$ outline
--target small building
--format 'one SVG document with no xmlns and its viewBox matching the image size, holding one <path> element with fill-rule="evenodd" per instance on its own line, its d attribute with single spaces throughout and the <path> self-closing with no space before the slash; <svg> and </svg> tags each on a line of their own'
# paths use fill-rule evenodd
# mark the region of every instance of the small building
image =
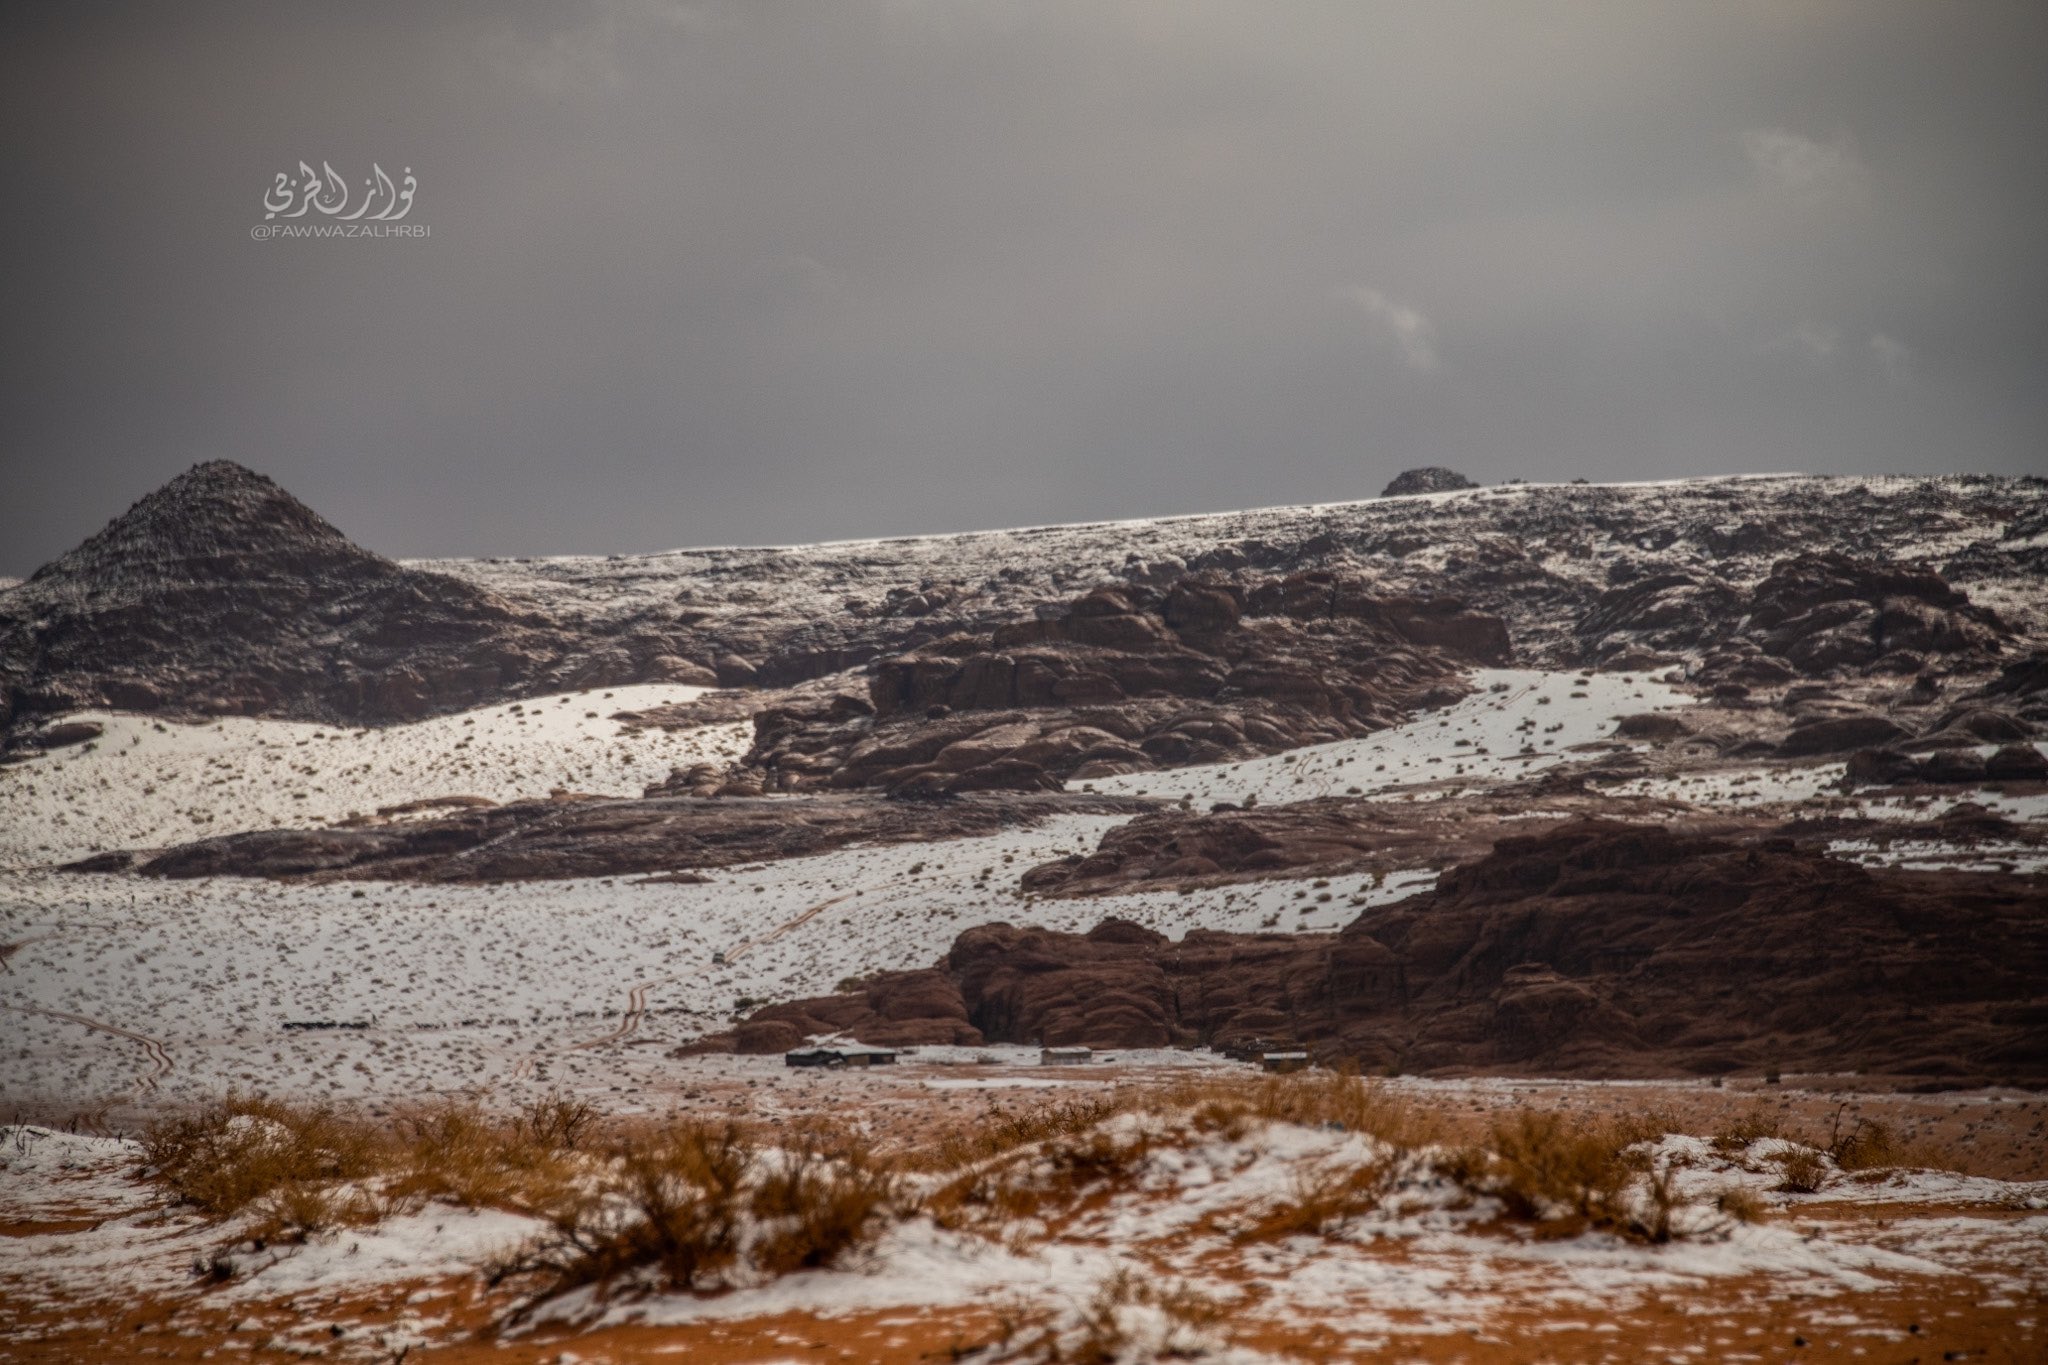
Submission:
<svg viewBox="0 0 2048 1365">
<path fill-rule="evenodd" d="M 834 1069 L 849 1067 L 867 1067 L 894 1064 L 897 1058 L 896 1050 L 868 1047 L 857 1044 L 834 1044 L 801 1047 L 785 1053 L 785 1062 L 787 1067 L 818 1067 Z"/>
<path fill-rule="evenodd" d="M 1290 1073 L 1305 1070 L 1310 1066 L 1309 1054 L 1304 1051 L 1265 1052 L 1260 1059 L 1263 1070 L 1270 1073 Z"/>
<path fill-rule="evenodd" d="M 1070 1046 L 1068 1047 L 1048 1047 L 1041 1050 L 1040 1065 L 1045 1066 L 1072 1065 L 1083 1065 L 1092 1061 L 1094 1055 L 1091 1048 L 1084 1046 Z"/>
</svg>

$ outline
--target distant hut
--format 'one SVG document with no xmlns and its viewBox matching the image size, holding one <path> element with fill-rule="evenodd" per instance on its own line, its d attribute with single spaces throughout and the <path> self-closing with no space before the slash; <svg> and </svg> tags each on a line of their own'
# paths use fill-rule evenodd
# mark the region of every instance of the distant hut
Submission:
<svg viewBox="0 0 2048 1365">
<path fill-rule="evenodd" d="M 1310 1066 L 1309 1054 L 1305 1051 L 1276 1051 L 1264 1053 L 1260 1058 L 1263 1070 L 1270 1073 L 1290 1073 L 1305 1070 Z"/>
<path fill-rule="evenodd" d="M 1083 1065 L 1093 1061 L 1093 1050 L 1087 1046 L 1045 1047 L 1041 1052 L 1040 1062 L 1041 1066 Z"/>
</svg>

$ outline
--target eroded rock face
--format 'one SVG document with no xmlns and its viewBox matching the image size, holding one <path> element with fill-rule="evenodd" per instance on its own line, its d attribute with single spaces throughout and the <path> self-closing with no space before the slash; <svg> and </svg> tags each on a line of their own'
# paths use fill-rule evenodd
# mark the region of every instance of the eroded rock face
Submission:
<svg viewBox="0 0 2048 1365">
<path fill-rule="evenodd" d="M 1769 686 L 1839 672 L 1913 675 L 1933 660 L 1970 667 L 1991 666 L 2013 633 L 1995 613 L 1978 606 L 1932 569 L 1900 568 L 1832 552 L 1800 555 L 1776 561 L 1768 575 L 1746 593 L 1702 570 L 1680 570 L 1637 578 L 1610 589 L 1593 603 L 1576 627 L 1590 663 L 1611 663 L 1632 656 L 1702 658 L 1701 681 Z"/>
<path fill-rule="evenodd" d="M 1235 935 L 1195 930 L 1178 943 L 1112 920 L 1085 936 L 991 924 L 964 932 L 937 969 L 952 991 L 925 975 L 917 991 L 952 1028 L 963 1018 L 988 1041 L 1123 1047 L 1287 1038 L 1327 1058 L 1414 1071 L 1472 1068 L 1566 1074 L 1716 1073 L 1765 1065 L 2012 1080 L 2035 1085 L 2048 1078 L 2048 1042 L 2036 1026 L 2039 984 L 2048 968 L 2048 877 L 1863 868 L 1784 838 L 1723 839 L 1595 820 L 1498 842 L 1491 853 L 1447 872 L 1434 892 L 1364 912 L 1337 936 Z M 836 1025 L 860 1034 L 878 1024 L 887 989 L 829 1008 Z M 827 1017 L 823 1003 L 804 1002 L 809 1017 Z"/>
<path fill-rule="evenodd" d="M 1140 816 L 1105 833 L 1094 853 L 1073 855 L 1026 870 L 1019 885 L 1028 893 L 1047 895 L 1103 894 L 1145 886 L 1282 874 L 1319 875 L 1397 860 L 1401 847 L 1415 841 L 1418 831 L 1410 812 L 1341 799 L 1322 799 L 1254 810 L 1229 809 L 1200 814 L 1169 809 Z M 1439 830 L 1430 830 L 1431 841 L 1443 837 Z"/>
<path fill-rule="evenodd" d="M 1354 736 L 1393 724 L 1415 707 L 1445 703 L 1461 695 L 1460 666 L 1505 663 L 1511 654 L 1503 622 L 1453 600 L 1381 596 L 1356 579 L 1317 571 L 1245 584 L 1211 572 L 1181 577 L 1161 591 L 1138 584 L 1093 589 L 1053 617 L 1004 625 L 985 635 L 962 633 L 874 665 L 870 679 L 871 718 L 844 707 L 770 710 L 756 718 L 756 742 L 746 761 L 779 790 L 871 786 L 931 796 L 992 788 L 1057 787 L 1064 779 L 1221 760 Z"/>
<path fill-rule="evenodd" d="M 735 1031 L 735 1050 L 747 1055 L 787 1051 L 812 1036 L 845 1033 L 876 1047 L 971 1046 L 985 1042 L 982 1032 L 970 1023 L 958 987 L 941 971 L 882 973 L 864 982 L 858 991 L 767 1006 L 755 1013 Z"/>
</svg>

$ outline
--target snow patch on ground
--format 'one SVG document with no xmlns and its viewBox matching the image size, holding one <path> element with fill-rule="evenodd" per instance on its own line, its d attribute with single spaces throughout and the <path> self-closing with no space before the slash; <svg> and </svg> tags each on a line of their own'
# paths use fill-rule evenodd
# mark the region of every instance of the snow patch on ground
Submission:
<svg viewBox="0 0 2048 1365">
<path fill-rule="evenodd" d="M 0 769 L 0 866 L 57 863 L 112 849 L 152 847 L 252 829 L 323 826 L 384 807 L 441 796 L 477 796 L 496 802 L 547 796 L 554 789 L 633 797 L 676 767 L 736 760 L 751 743 L 751 725 L 745 722 L 674 731 L 628 729 L 610 716 L 693 699 L 706 689 L 677 685 L 643 685 L 546 696 L 381 730 L 235 717 L 190 726 L 127 713 L 86 712 L 64 718 L 102 725 L 98 739 Z"/>
<path fill-rule="evenodd" d="M 374 1098 L 492 1086 L 634 1092 L 664 1083 L 673 1069 L 661 1048 L 727 1026 L 739 1004 L 829 993 L 850 976 L 930 965 L 963 929 L 995 920 L 1080 933 L 1115 915 L 1178 938 L 1190 929 L 1333 931 L 1367 905 L 1426 890 L 1434 872 L 1331 877 L 1327 888 L 1290 880 L 1081 900 L 1021 899 L 1009 889 L 1026 867 L 1092 848 L 1119 817 L 1061 816 L 1034 828 L 941 843 L 866 847 L 715 872 L 705 885 L 605 879 L 483 886 L 364 883 L 290 884 L 242 879 L 175 881 L 34 871 L 0 872 L 0 941 L 20 944 L 1 983 L 11 1045 L 0 1056 L 0 1091 L 16 1102 L 123 1102 L 152 1070 L 145 1046 L 58 1014 L 129 1028 L 159 1042 L 173 1063 L 155 1094 L 164 1099 L 216 1094 L 232 1085 L 311 1097 Z M 620 1028 L 637 989 L 645 1012 L 627 1036 L 589 1047 Z"/>
<path fill-rule="evenodd" d="M 1399 793 L 1412 800 L 1454 795 L 1533 775 L 1565 759 L 1574 746 L 1612 739 L 1615 721 L 1627 714 L 1680 707 L 1691 698 L 1666 684 L 1636 675 L 1482 668 L 1471 675 L 1477 691 L 1454 705 L 1365 737 L 1245 761 L 1116 776 L 1079 785 L 1102 793 L 1190 798 L 1197 803 L 1256 801 L 1270 805 L 1345 794 L 1381 797 Z"/>
</svg>

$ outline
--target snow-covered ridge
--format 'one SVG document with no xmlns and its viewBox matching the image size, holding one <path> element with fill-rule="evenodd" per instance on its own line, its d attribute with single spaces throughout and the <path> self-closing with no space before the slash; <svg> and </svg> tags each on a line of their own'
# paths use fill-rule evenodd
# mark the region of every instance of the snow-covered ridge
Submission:
<svg viewBox="0 0 2048 1365">
<path fill-rule="evenodd" d="M 1557 667 L 1581 660 L 1573 626 L 1602 592 L 1647 574 L 1679 573 L 1748 588 L 1764 578 L 1777 560 L 1814 551 L 1938 568 L 2027 636 L 2048 640 L 2039 555 L 2007 534 L 2048 514 L 2048 482 L 1988 477 L 1826 477 L 1774 474 L 1631 484 L 1518 484 L 1432 494 L 1200 514 L 784 546 L 680 548 L 657 553 L 418 561 L 416 566 L 458 578 L 586 629 L 678 632 L 789 678 L 815 676 L 814 660 L 866 659 L 926 639 L 1054 612 L 1079 593 L 1119 579 L 1158 586 L 1191 569 L 1216 568 L 1257 576 L 1324 567 L 1361 577 L 1386 594 L 1451 595 L 1505 619 L 1520 662 Z"/>
</svg>

